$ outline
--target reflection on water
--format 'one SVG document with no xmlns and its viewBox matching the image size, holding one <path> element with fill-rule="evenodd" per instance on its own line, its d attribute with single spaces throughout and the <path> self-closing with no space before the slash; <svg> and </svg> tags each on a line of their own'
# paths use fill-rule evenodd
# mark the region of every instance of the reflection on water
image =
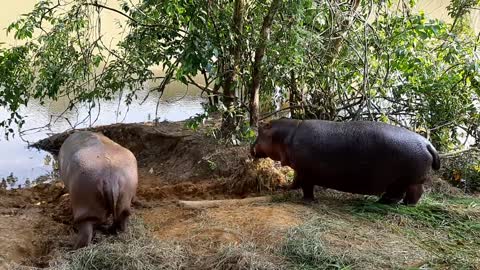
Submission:
<svg viewBox="0 0 480 270">
<path fill-rule="evenodd" d="M 0 142 L 0 186 L 13 187 L 26 186 L 42 176 L 41 180 L 47 180 L 52 176 L 54 163 L 52 156 L 44 151 L 33 149 L 28 149 L 26 141 L 33 142 L 46 137 L 51 134 L 65 131 L 72 127 L 81 128 L 93 125 L 103 125 L 122 122 L 127 123 L 149 121 L 155 119 L 155 113 L 159 93 L 151 93 L 149 97 L 142 105 L 140 103 L 148 91 L 139 92 L 139 98 L 128 107 L 123 102 L 119 102 L 120 98 L 109 101 L 104 101 L 92 108 L 89 119 L 89 106 L 82 106 L 75 110 L 66 112 L 62 115 L 68 104 L 68 100 L 60 100 L 44 106 L 33 102 L 26 108 L 22 108 L 22 115 L 26 115 L 23 130 L 29 130 L 21 138 L 17 135 L 7 141 L 2 138 Z M 159 103 L 158 112 L 159 121 L 180 121 L 202 112 L 201 102 L 203 101 L 198 90 L 191 87 L 187 91 L 186 87 L 178 83 L 172 83 L 166 90 Z M 4 119 L 9 115 L 4 109 L 0 108 L 0 119 Z"/>
</svg>

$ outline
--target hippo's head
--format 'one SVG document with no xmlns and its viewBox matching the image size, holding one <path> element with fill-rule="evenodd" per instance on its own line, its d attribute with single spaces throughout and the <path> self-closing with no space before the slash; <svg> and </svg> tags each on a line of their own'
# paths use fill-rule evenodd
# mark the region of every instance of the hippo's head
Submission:
<svg viewBox="0 0 480 270">
<path fill-rule="evenodd" d="M 287 145 L 293 133 L 294 134 L 299 122 L 298 120 L 288 119 L 279 119 L 266 123 L 260 124 L 258 130 L 258 135 L 255 141 L 251 146 L 251 155 L 255 158 L 270 158 L 277 161 L 281 161 L 283 165 L 287 163 Z"/>
<path fill-rule="evenodd" d="M 260 123 L 259 127 L 258 128 L 258 133 L 257 137 L 255 141 L 251 146 L 250 152 L 251 152 L 252 157 L 257 158 L 265 158 L 269 157 L 271 152 L 273 151 L 272 146 L 273 148 L 273 140 L 272 127 L 271 123 Z"/>
</svg>

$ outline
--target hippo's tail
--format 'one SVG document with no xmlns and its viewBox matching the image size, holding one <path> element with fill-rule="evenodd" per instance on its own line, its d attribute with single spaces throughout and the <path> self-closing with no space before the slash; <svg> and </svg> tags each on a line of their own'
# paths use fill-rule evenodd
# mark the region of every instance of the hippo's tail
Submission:
<svg viewBox="0 0 480 270">
<path fill-rule="evenodd" d="M 439 170 L 441 165 L 440 158 L 436 150 L 432 145 L 428 144 L 427 147 L 427 148 L 429 152 L 432 156 L 433 157 L 432 168 L 435 170 Z"/>
<path fill-rule="evenodd" d="M 117 181 L 108 181 L 110 182 L 104 184 L 104 195 L 106 200 L 107 208 L 113 215 L 114 220 L 116 220 L 117 216 L 117 202 L 119 195 L 119 189 Z"/>
</svg>

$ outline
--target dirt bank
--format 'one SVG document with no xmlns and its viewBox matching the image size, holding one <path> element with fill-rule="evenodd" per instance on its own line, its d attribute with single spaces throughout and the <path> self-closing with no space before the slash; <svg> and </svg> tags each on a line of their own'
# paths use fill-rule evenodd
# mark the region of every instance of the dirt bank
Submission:
<svg viewBox="0 0 480 270">
<path fill-rule="evenodd" d="M 317 269 L 312 265 L 322 266 L 335 265 L 357 269 L 387 269 L 428 266 L 438 269 L 477 269 L 480 246 L 480 229 L 473 224 L 480 223 L 480 200 L 463 194 L 443 181 L 436 179 L 419 206 L 415 208 L 401 207 L 381 207 L 374 203 L 375 198 L 325 190 L 317 193 L 319 202 L 308 206 L 301 202 L 299 192 L 282 192 L 277 189 L 286 184 L 292 175 L 291 171 L 269 160 L 254 162 L 250 160 L 247 146 L 225 147 L 204 133 L 217 124 L 209 123 L 196 133 L 185 128 L 183 122 L 160 124 L 156 126 L 149 124 L 119 124 L 93 128 L 128 148 L 136 155 L 139 162 L 139 203 L 134 206 L 136 219 L 142 220 L 149 232 L 142 233 L 163 243 L 175 243 L 173 250 L 182 251 L 186 261 L 182 266 L 161 269 Z M 49 184 L 41 184 L 29 189 L 0 191 L 0 268 L 13 269 L 12 263 L 38 267 L 47 267 L 70 250 L 73 233 L 71 226 L 72 219 L 68 194 L 58 197 L 63 187 L 59 181 Z M 273 201 L 254 202 L 241 205 L 222 205 L 210 208 L 190 209 L 176 204 L 177 200 L 207 200 L 251 197 L 261 195 L 273 195 Z M 68 134 L 58 134 L 41 141 L 36 146 L 56 153 Z M 97 235 L 95 242 L 100 246 L 107 242 L 105 236 Z"/>
<path fill-rule="evenodd" d="M 217 194 L 226 194 L 236 196 L 240 196 L 258 191 L 272 190 L 277 186 L 285 182 L 284 169 L 270 161 L 252 164 L 247 146 L 233 146 L 227 147 L 218 144 L 214 138 L 205 135 L 207 130 L 215 126 L 215 122 L 209 122 L 199 130 L 195 132 L 184 127 L 184 122 L 164 122 L 155 126 L 151 124 L 118 124 L 91 128 L 90 130 L 102 133 L 132 151 L 137 158 L 141 175 L 140 181 L 141 186 L 140 193 L 148 197 L 154 193 L 162 199 L 166 197 L 199 198 L 211 197 Z M 38 142 L 34 146 L 51 152 L 55 154 L 70 132 L 53 136 Z M 263 167 L 267 169 L 262 171 Z"/>
</svg>

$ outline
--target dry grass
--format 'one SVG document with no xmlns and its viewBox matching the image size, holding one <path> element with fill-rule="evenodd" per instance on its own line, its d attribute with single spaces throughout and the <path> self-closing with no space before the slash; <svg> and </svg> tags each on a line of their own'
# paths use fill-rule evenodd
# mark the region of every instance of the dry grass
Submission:
<svg viewBox="0 0 480 270">
<path fill-rule="evenodd" d="M 271 159 L 253 160 L 246 159 L 241 162 L 245 164 L 227 181 L 227 190 L 232 192 L 244 194 L 251 193 L 261 193 L 270 192 L 278 189 L 278 187 L 287 185 L 291 180 L 294 172 L 290 169 L 285 167 L 281 167 L 275 164 Z"/>
<path fill-rule="evenodd" d="M 347 256 L 347 254 L 339 253 L 333 253 L 321 237 L 327 232 L 327 228 L 323 226 L 323 222 L 317 219 L 312 219 L 302 225 L 292 229 L 287 233 L 285 242 L 280 249 L 281 252 L 289 263 L 289 268 L 292 269 L 348 269 L 354 264 L 354 259 Z"/>
<path fill-rule="evenodd" d="M 188 264 L 189 254 L 188 249 L 174 242 L 161 242 L 153 238 L 140 219 L 134 217 L 128 231 L 116 237 L 109 237 L 97 244 L 93 245 L 77 250 L 64 253 L 50 263 L 49 270 L 94 270 L 103 269 L 107 270 L 111 269 L 120 270 L 149 270 L 158 269 L 165 270 L 184 269 Z M 10 268 L 13 269 L 37 269 L 17 265 Z"/>
<path fill-rule="evenodd" d="M 144 210 L 141 214 L 142 218 L 138 217 L 133 220 L 128 233 L 102 239 L 96 244 L 83 249 L 62 254 L 51 263 L 50 270 L 91 269 L 201 269 L 230 270 L 311 269 L 477 269 L 480 264 L 480 202 L 478 198 L 463 196 L 448 196 L 432 193 L 423 198 L 420 204 L 415 207 L 382 205 L 375 202 L 376 198 L 368 198 L 330 191 L 323 191 L 316 194 L 319 201 L 314 204 L 299 204 L 300 192 L 290 192 L 278 198 L 276 203 L 258 203 L 233 207 L 225 206 L 198 210 L 184 209 L 173 205 Z M 16 267 L 7 269 L 33 269 Z"/>
<path fill-rule="evenodd" d="M 275 257 L 275 256 L 257 248 L 255 244 L 251 242 L 247 242 L 239 245 L 229 245 L 221 247 L 218 252 L 206 258 L 202 258 L 202 262 L 198 262 L 197 265 L 198 269 L 227 270 L 280 270 L 286 268 L 282 264 L 284 260 L 280 257 Z"/>
</svg>

